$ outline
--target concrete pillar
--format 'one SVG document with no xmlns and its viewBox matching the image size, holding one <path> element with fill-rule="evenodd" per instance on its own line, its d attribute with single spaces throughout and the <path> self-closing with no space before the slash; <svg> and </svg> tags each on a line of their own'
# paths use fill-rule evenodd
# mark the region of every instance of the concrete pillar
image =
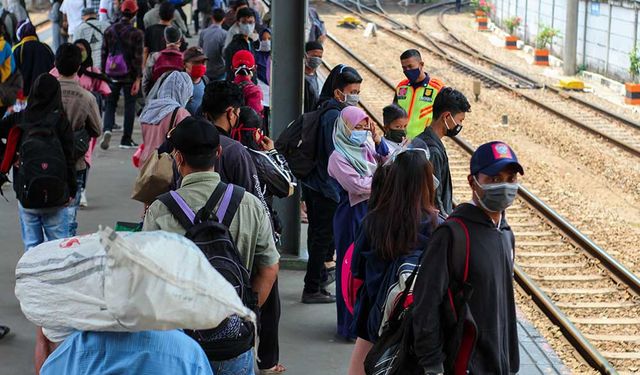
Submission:
<svg viewBox="0 0 640 375">
<path fill-rule="evenodd" d="M 289 123 L 299 117 L 303 111 L 303 95 L 304 73 L 303 61 L 305 40 L 304 34 L 307 11 L 307 1 L 272 1 L 272 24 L 273 34 L 271 96 L 272 135 L 275 140 Z M 274 206 L 282 222 L 283 230 L 280 250 L 285 254 L 299 256 L 300 246 L 300 216 L 299 212 L 300 198 L 299 187 L 294 196 L 284 199 L 274 199 Z"/>
<path fill-rule="evenodd" d="M 573 75 L 576 73 L 577 61 L 576 63 L 577 55 L 578 25 L 579 9 L 578 0 L 567 0 L 566 16 L 565 21 L 564 46 L 563 50 L 564 70 L 564 75 Z"/>
</svg>

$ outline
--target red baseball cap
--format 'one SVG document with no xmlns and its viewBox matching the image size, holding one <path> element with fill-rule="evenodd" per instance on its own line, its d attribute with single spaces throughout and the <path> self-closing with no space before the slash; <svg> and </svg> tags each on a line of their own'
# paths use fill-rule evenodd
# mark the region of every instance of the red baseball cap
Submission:
<svg viewBox="0 0 640 375">
<path fill-rule="evenodd" d="M 138 10 L 138 6 L 136 1 L 134 0 L 126 0 L 121 4 L 120 8 L 121 12 L 126 13 L 124 12 L 133 14 L 137 12 Z"/>
<path fill-rule="evenodd" d="M 232 61 L 232 66 L 234 69 L 244 65 L 249 68 L 253 68 L 255 65 L 255 60 L 254 56 L 250 51 L 246 50 L 241 50 L 236 52 L 233 56 Z"/>
</svg>

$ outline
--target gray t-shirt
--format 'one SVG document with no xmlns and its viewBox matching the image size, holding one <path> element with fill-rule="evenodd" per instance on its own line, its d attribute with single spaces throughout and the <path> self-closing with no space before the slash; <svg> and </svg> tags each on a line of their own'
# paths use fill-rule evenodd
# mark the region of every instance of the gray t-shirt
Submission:
<svg viewBox="0 0 640 375">
<path fill-rule="evenodd" d="M 225 73 L 225 64 L 223 51 L 227 34 L 227 31 L 218 25 L 211 25 L 200 32 L 199 41 L 199 46 L 203 48 L 204 54 L 208 57 L 206 71 L 209 78 L 214 79 Z"/>
</svg>

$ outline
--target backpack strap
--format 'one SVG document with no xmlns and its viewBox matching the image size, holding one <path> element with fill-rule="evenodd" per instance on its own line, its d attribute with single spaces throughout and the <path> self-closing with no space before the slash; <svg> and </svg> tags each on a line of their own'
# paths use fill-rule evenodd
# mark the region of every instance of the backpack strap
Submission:
<svg viewBox="0 0 640 375">
<path fill-rule="evenodd" d="M 167 193 L 160 195 L 157 199 L 161 201 L 168 208 L 170 212 L 176 219 L 185 230 L 187 230 L 192 227 L 195 219 L 195 214 L 180 195 L 176 191 L 172 190 Z"/>
<path fill-rule="evenodd" d="M 405 288 L 402 293 L 391 314 L 388 321 L 394 321 L 398 320 L 401 314 L 404 310 L 405 303 L 407 298 L 410 293 L 414 283 L 416 277 L 420 268 L 419 262 L 413 270 L 409 277 L 407 278 Z"/>
<path fill-rule="evenodd" d="M 197 212 L 196 217 L 196 222 L 202 222 L 208 220 L 213 212 L 216 205 L 220 200 L 223 196 L 227 188 L 227 183 L 220 182 L 215 189 L 203 207 Z"/>
<path fill-rule="evenodd" d="M 455 217 L 447 220 L 447 226 L 450 230 L 452 235 L 453 243 L 448 257 L 449 261 L 449 270 L 454 275 L 450 279 L 455 291 L 460 290 L 467 281 L 469 272 L 470 244 L 470 239 L 468 229 L 464 221 Z"/>
<path fill-rule="evenodd" d="M 222 200 L 216 213 L 218 220 L 228 228 L 230 225 L 241 202 L 245 192 L 244 188 L 232 184 L 228 184 L 225 194 Z"/>
<path fill-rule="evenodd" d="M 98 32 L 101 36 L 105 34 L 98 28 L 98 27 L 94 25 L 89 22 L 90 20 L 85 21 L 85 23 L 93 29 Z"/>
<path fill-rule="evenodd" d="M 174 123 L 176 122 L 176 117 L 178 112 L 181 107 L 178 106 L 173 110 L 169 125 L 169 131 L 170 131 L 178 124 Z"/>
</svg>

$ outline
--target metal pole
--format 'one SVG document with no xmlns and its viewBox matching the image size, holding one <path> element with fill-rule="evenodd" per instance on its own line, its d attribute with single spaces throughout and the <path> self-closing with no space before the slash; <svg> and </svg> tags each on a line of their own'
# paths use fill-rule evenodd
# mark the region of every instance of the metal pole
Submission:
<svg viewBox="0 0 640 375">
<path fill-rule="evenodd" d="M 556 1 L 554 0 L 552 2 L 552 9 L 551 22 L 551 26 L 552 30 L 554 28 L 555 18 L 555 13 Z M 553 52 L 553 37 L 550 42 L 550 50 L 552 54 Z"/>
<path fill-rule="evenodd" d="M 565 75 L 573 75 L 576 73 L 577 45 L 578 27 L 579 5 L 578 0 L 567 0 L 566 16 L 565 21 L 565 29 L 563 55 L 564 62 L 563 69 Z"/>
<path fill-rule="evenodd" d="M 525 42 L 526 43 L 527 42 L 528 30 L 528 0 L 525 0 L 525 7 L 524 24 L 523 29 L 524 27 L 523 39 Z"/>
<path fill-rule="evenodd" d="M 605 69 L 605 75 L 608 74 L 609 61 L 610 53 L 610 46 L 611 32 L 612 14 L 613 6 L 614 5 L 610 4 L 609 11 L 608 27 L 607 36 L 607 48 L 606 52 Z"/>
<path fill-rule="evenodd" d="M 289 123 L 301 115 L 303 111 L 303 100 L 304 70 L 303 66 L 305 25 L 304 21 L 307 17 L 307 1 L 272 1 L 273 42 L 272 61 L 271 101 L 272 105 L 272 133 L 275 140 Z M 282 222 L 283 230 L 281 241 L 281 252 L 299 257 L 300 247 L 300 222 L 299 205 L 300 199 L 299 188 L 292 197 L 274 200 L 274 208 L 278 213 Z"/>
<path fill-rule="evenodd" d="M 538 0 L 538 18 L 536 28 L 536 35 L 539 33 L 541 21 L 541 8 L 542 0 Z M 535 39 L 534 37 L 534 43 L 533 43 L 535 46 Z"/>
<path fill-rule="evenodd" d="M 586 67 L 587 63 L 586 55 L 587 47 L 587 35 L 588 27 L 587 29 L 588 22 L 589 4 L 589 0 L 586 0 L 585 3 L 584 27 L 583 38 L 583 66 Z"/>
<path fill-rule="evenodd" d="M 634 19 L 634 48 L 637 47 L 638 31 L 638 22 L 639 18 L 638 11 L 638 7 L 637 3 L 634 3 L 635 16 Z"/>
</svg>

